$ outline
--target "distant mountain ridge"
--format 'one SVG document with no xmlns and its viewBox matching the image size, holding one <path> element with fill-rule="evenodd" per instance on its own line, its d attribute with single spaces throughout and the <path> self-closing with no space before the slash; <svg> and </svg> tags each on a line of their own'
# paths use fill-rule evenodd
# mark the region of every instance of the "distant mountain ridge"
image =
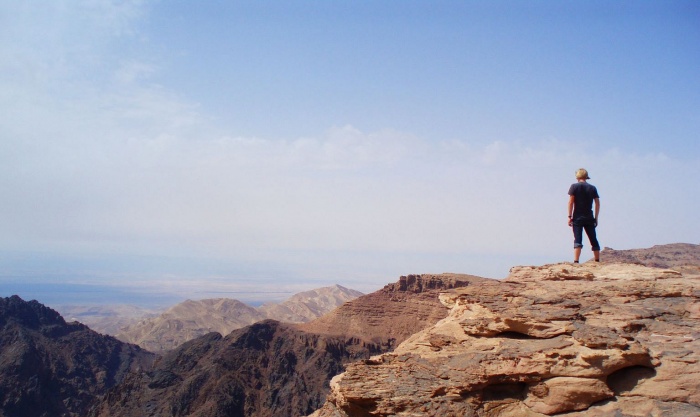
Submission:
<svg viewBox="0 0 700 417">
<path fill-rule="evenodd" d="M 346 288 L 339 285 L 320 288 L 298 293 L 281 303 L 265 303 L 257 309 L 266 316 L 266 318 L 289 323 L 300 323 L 307 322 L 322 316 L 343 304 L 364 295 L 364 294 L 358 291 Z"/>
<path fill-rule="evenodd" d="M 155 317 L 160 314 L 163 310 L 156 310 L 128 304 L 111 304 L 109 305 L 63 305 L 51 306 L 56 310 L 68 321 L 77 321 L 86 325 L 92 329 L 100 333 L 114 336 L 123 328 L 146 318 Z"/>
<path fill-rule="evenodd" d="M 337 285 L 333 285 L 296 294 L 283 302 L 274 304 L 265 304 L 257 309 L 237 300 L 224 298 L 197 300 L 187 300 L 172 307 L 157 317 L 147 318 L 126 327 L 116 334 L 117 338 L 125 342 L 137 344 L 147 350 L 158 353 L 173 349 L 185 342 L 212 332 L 217 332 L 225 336 L 234 330 L 268 319 L 291 323 L 306 322 L 321 316 L 346 302 L 363 295 L 363 293 Z"/>
<path fill-rule="evenodd" d="M 675 244 L 657 245 L 649 248 L 622 250 L 616 250 L 611 248 L 605 247 L 601 255 L 601 262 L 615 262 L 636 263 L 651 267 L 673 269 L 681 273 L 694 274 L 700 274 L 700 264 L 697 263 L 700 258 L 700 245 L 687 243 L 673 243 Z"/>
</svg>

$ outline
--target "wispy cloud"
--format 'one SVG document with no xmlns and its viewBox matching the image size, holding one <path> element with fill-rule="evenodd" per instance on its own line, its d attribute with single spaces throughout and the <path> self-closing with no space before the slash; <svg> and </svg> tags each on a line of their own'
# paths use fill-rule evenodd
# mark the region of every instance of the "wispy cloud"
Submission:
<svg viewBox="0 0 700 417">
<path fill-rule="evenodd" d="M 97 245 L 113 241 L 146 240 L 157 246 L 169 241 L 206 242 L 207 252 L 256 248 L 295 249 L 457 251 L 489 250 L 520 251 L 536 242 L 545 251 L 560 245 L 558 226 L 572 172 L 580 165 L 587 166 L 599 183 L 604 201 L 615 201 L 615 195 L 626 195 L 625 208 L 606 206 L 604 213 L 647 213 L 660 210 L 662 202 L 648 197 L 646 190 L 682 201 L 686 198 L 675 185 L 691 168 L 662 155 L 635 156 L 612 150 L 599 154 L 567 151 L 577 143 L 546 142 L 526 145 L 501 140 L 480 148 L 465 142 L 430 141 L 394 131 L 363 133 L 352 127 L 333 128 L 319 137 L 288 140 L 268 140 L 260 138 L 192 137 L 168 126 L 169 131 L 150 137 L 123 135 L 126 139 L 92 140 L 90 126 L 80 140 L 64 141 L 58 146 L 48 141 L 39 149 L 5 165 L 12 167 L 3 179 L 9 204 L 4 215 L 6 245 L 21 239 L 85 239 Z M 111 114 L 94 117 L 110 119 Z"/>
<path fill-rule="evenodd" d="M 600 146 L 575 138 L 548 138 L 524 142 L 508 136 L 489 141 L 466 132 L 458 138 L 428 137 L 392 128 L 364 131 L 353 125 L 322 126 L 314 136 L 276 138 L 242 136 L 214 121 L 198 104 L 157 83 L 163 64 L 140 53 L 138 25 L 143 16 L 144 2 L 50 2 L 37 18 L 25 3 L 3 2 L 4 11 L 19 18 L 1 33 L 21 43 L 0 42 L 0 192 L 0 249 L 65 254 L 88 254 L 100 257 L 142 256 L 226 260 L 230 262 L 196 285 L 224 283 L 230 275 L 274 275 L 320 282 L 330 276 L 360 277 L 374 284 L 378 274 L 451 271 L 503 275 L 513 263 L 568 260 L 572 241 L 565 223 L 566 192 L 577 167 L 589 168 L 603 200 L 600 235 L 603 245 L 624 248 L 697 239 L 699 223 L 677 219 L 694 219 L 698 198 L 688 188 L 688 178 L 698 177 L 698 159 L 677 160 L 660 153 L 635 154 L 634 150 Z M 182 264 L 163 268 L 164 283 L 178 281 L 172 269 L 187 270 Z M 47 26 L 37 33 L 37 22 Z"/>
</svg>

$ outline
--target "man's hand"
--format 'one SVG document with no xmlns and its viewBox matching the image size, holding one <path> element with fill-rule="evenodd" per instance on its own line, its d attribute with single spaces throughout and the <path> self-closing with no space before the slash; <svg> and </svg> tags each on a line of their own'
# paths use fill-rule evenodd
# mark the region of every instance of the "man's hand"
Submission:
<svg viewBox="0 0 700 417">
<path fill-rule="evenodd" d="M 597 227 L 598 225 L 598 219 L 594 219 L 594 227 Z"/>
<path fill-rule="evenodd" d="M 573 220 L 570 216 L 568 219 L 568 225 L 570 228 L 573 224 Z"/>
</svg>

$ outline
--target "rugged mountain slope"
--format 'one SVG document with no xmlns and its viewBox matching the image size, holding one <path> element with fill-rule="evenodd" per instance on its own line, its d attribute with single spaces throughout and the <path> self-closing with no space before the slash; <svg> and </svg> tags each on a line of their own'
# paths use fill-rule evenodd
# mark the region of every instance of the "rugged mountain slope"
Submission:
<svg viewBox="0 0 700 417">
<path fill-rule="evenodd" d="M 322 404 L 328 392 L 328 382 L 332 376 L 342 371 L 344 363 L 366 356 L 368 352 L 350 353 L 342 340 L 323 336 L 308 334 L 276 321 L 264 321 L 242 329 L 236 330 L 224 337 L 217 333 L 212 333 L 188 342 L 169 352 L 156 364 L 153 371 L 135 376 L 120 386 L 110 391 L 102 403 L 90 412 L 91 417 L 195 416 L 199 417 L 232 416 L 262 417 L 267 416 L 298 416 L 310 413 Z"/>
<path fill-rule="evenodd" d="M 300 323 L 307 322 L 322 316 L 348 301 L 353 300 L 365 294 L 343 287 L 339 285 L 316 289 L 296 294 L 285 301 L 281 303 L 270 303 L 262 305 L 258 309 L 266 318 L 283 322 L 292 323 Z"/>
<path fill-rule="evenodd" d="M 153 363 L 154 355 L 134 346 L 123 343 L 111 337 L 99 334 L 78 323 L 66 323 L 59 314 L 35 301 L 26 302 L 16 295 L 8 298 L 0 298 L 0 416 L 6 417 L 47 416 L 83 416 L 97 395 L 101 395 L 124 378 L 129 372 L 147 368 Z"/>
<path fill-rule="evenodd" d="M 462 287 L 491 280 L 471 275 L 461 274 L 425 274 L 402 276 L 397 283 L 386 285 L 383 289 L 359 298 L 343 305 L 328 314 L 308 323 L 297 325 L 300 329 L 312 333 L 333 335 L 348 339 L 354 338 L 366 343 L 375 345 L 384 350 L 391 348 L 416 332 L 433 324 L 447 315 L 448 311 L 439 301 L 438 296 L 440 292 L 449 289 Z"/>
<path fill-rule="evenodd" d="M 566 264 L 513 268 L 508 278 L 449 291 L 441 295 L 442 302 L 452 309 L 447 318 L 408 339 L 393 352 L 349 365 L 345 373 L 334 378 L 328 402 L 312 417 L 431 416 L 531 417 L 548 415 L 585 416 L 700 416 L 700 276 L 633 264 L 587 263 L 580 265 Z"/>
<path fill-rule="evenodd" d="M 602 262 L 617 262 L 636 263 L 652 267 L 673 269 L 683 273 L 696 274 L 700 274 L 700 245 L 685 243 L 674 243 L 676 244 L 657 245 L 650 248 L 623 250 L 616 250 L 609 248 L 604 248 L 601 258 Z"/>
</svg>

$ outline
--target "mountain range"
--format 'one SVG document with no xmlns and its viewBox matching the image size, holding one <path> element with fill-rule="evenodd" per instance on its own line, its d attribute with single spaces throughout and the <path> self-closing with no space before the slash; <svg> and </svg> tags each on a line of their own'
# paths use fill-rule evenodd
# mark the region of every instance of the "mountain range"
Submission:
<svg viewBox="0 0 700 417">
<path fill-rule="evenodd" d="M 328 392 L 330 378 L 343 370 L 346 364 L 388 351 L 410 335 L 445 317 L 449 309 L 437 302 L 439 292 L 446 289 L 469 285 L 480 278 L 466 275 L 447 274 L 405 277 L 379 291 L 360 297 L 337 308 L 329 319 L 325 316 L 306 324 L 288 324 L 268 320 L 234 331 L 225 337 L 213 333 L 186 343 L 164 355 L 151 372 L 143 373 L 136 379 L 113 389 L 90 417 L 159 415 L 182 416 L 302 416 L 310 413 L 322 405 Z M 363 331 L 362 323 L 368 324 L 369 331 Z M 325 330 L 321 332 L 309 331 L 315 328 Z M 347 329 L 348 323 L 355 323 L 352 328 Z M 421 319 L 406 320 L 407 316 Z M 401 329 L 395 333 L 391 327 Z M 382 336 L 381 327 L 387 335 Z"/>
<path fill-rule="evenodd" d="M 561 264 L 514 267 L 504 281 L 459 274 L 408 275 L 374 293 L 361 296 L 312 321 L 297 324 L 265 320 L 225 333 L 209 332 L 158 355 L 93 331 L 80 323 L 66 323 L 58 313 L 34 301 L 28 302 L 14 296 L 0 302 L 0 417 L 31 416 L 254 416 L 366 417 L 371 416 L 439 416 L 536 417 L 564 414 L 574 416 L 700 416 L 700 275 L 694 272 L 700 265 L 700 245 L 678 244 L 628 251 L 603 250 L 601 263 Z"/>
<path fill-rule="evenodd" d="M 196 300 L 187 300 L 172 307 L 157 317 L 148 317 L 123 328 L 114 336 L 125 342 L 137 344 L 147 350 L 158 353 L 173 349 L 185 342 L 212 332 L 217 332 L 225 336 L 232 331 L 266 319 L 270 319 L 290 323 L 306 322 L 321 316 L 346 302 L 363 295 L 363 293 L 336 285 L 298 293 L 280 303 L 268 303 L 256 308 L 252 307 L 237 300 L 224 298 Z"/>
</svg>

